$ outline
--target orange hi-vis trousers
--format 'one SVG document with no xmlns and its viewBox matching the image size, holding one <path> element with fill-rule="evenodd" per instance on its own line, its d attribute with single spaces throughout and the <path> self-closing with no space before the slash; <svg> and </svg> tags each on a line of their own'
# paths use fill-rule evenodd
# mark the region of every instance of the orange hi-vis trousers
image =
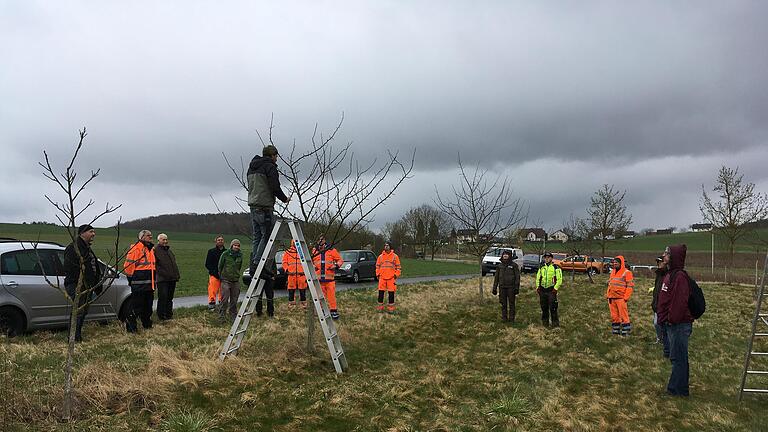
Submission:
<svg viewBox="0 0 768 432">
<path fill-rule="evenodd" d="M 337 310 L 336 295 L 335 281 L 330 281 L 328 282 L 320 282 L 321 288 L 326 299 L 330 310 L 333 311 Z"/>
<path fill-rule="evenodd" d="M 608 299 L 612 325 L 612 333 L 624 335 L 631 333 L 631 326 L 627 303 L 623 298 L 611 298 L 613 299 Z"/>
<path fill-rule="evenodd" d="M 208 287 L 208 298 L 209 304 L 216 303 L 217 299 L 221 302 L 221 280 L 216 278 L 213 276 L 209 276 Z"/>
</svg>

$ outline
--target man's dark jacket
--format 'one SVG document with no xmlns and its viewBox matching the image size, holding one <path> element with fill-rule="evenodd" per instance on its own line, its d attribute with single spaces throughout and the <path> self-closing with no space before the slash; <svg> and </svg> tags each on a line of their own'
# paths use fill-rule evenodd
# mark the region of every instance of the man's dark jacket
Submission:
<svg viewBox="0 0 768 432">
<path fill-rule="evenodd" d="M 175 255 L 169 246 L 158 245 L 154 250 L 155 251 L 156 269 L 156 276 L 157 282 L 174 282 L 180 280 L 180 274 Z"/>
<path fill-rule="evenodd" d="M 263 156 L 256 156 L 251 160 L 247 174 L 247 178 L 249 191 L 248 202 L 249 206 L 258 208 L 273 209 L 275 198 L 279 199 L 286 203 L 288 199 L 280 186 L 278 169 L 276 164 L 271 157 Z"/>
<path fill-rule="evenodd" d="M 78 235 L 76 242 L 81 254 L 85 261 L 84 276 L 84 282 L 80 292 L 96 287 L 101 280 L 102 273 L 97 259 L 94 253 L 88 244 Z M 66 248 L 64 252 L 64 263 L 63 263 L 65 275 L 64 286 L 75 286 L 78 284 L 80 272 L 80 259 L 75 248 L 74 243 L 70 243 Z"/>
<path fill-rule="evenodd" d="M 508 261 L 501 260 L 495 271 L 493 287 L 493 292 L 496 292 L 497 288 L 511 290 L 516 294 L 519 294 L 520 278 L 520 272 L 519 267 L 515 261 L 511 259 L 507 260 Z"/>
<path fill-rule="evenodd" d="M 208 271 L 210 276 L 214 276 L 215 278 L 220 279 L 220 276 L 218 268 L 219 259 L 226 249 L 222 246 L 221 248 L 215 247 L 208 250 L 205 266 Z"/>
</svg>

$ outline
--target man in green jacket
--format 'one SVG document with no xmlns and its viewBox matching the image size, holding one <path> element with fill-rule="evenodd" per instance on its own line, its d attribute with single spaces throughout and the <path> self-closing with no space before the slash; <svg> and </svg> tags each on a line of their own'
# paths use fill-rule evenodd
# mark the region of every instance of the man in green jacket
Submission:
<svg viewBox="0 0 768 432">
<path fill-rule="evenodd" d="M 230 319 L 234 320 L 237 313 L 237 304 L 240 292 L 239 282 L 243 260 L 240 248 L 240 241 L 237 239 L 233 239 L 228 250 L 222 253 L 218 264 L 218 268 L 221 279 L 221 300 L 219 312 L 222 320 L 226 320 L 228 310 L 230 314 Z"/>
<path fill-rule="evenodd" d="M 558 306 L 557 293 L 562 284 L 562 271 L 560 267 L 552 263 L 553 255 L 549 252 L 545 252 L 543 256 L 545 261 L 540 267 L 537 273 L 536 280 L 536 289 L 540 299 L 540 304 L 542 312 L 542 324 L 548 327 L 550 324 L 550 315 L 552 327 L 559 327 Z"/>
</svg>

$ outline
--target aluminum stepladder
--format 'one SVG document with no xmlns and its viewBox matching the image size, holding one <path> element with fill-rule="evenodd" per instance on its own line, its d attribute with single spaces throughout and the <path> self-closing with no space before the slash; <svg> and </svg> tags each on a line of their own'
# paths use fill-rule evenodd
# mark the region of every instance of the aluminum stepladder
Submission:
<svg viewBox="0 0 768 432">
<path fill-rule="evenodd" d="M 300 258 L 317 317 L 318 317 L 336 372 L 341 373 L 348 368 L 347 360 L 334 322 L 330 316 L 330 311 L 322 291 L 313 265 L 311 253 L 306 244 L 300 222 L 295 220 L 277 219 L 249 286 L 234 322 L 219 355 L 219 360 L 223 361 L 228 355 L 236 355 L 242 343 L 252 317 L 255 311 L 255 306 L 261 295 L 266 281 L 258 277 L 262 272 L 267 260 L 271 255 L 274 244 L 283 225 L 287 225 L 290 230 L 293 244 Z"/>
<path fill-rule="evenodd" d="M 753 356 L 758 357 L 762 357 L 768 359 L 768 352 L 760 352 L 753 351 L 754 347 L 754 341 L 756 337 L 764 338 L 768 338 L 768 313 L 763 313 L 762 308 L 763 300 L 768 294 L 765 290 L 766 278 L 766 273 L 768 270 L 768 255 L 767 253 L 760 285 L 757 297 L 755 312 L 752 323 L 751 332 L 748 341 L 744 367 L 742 374 L 740 389 L 738 398 L 741 402 L 744 393 L 768 393 L 768 388 L 745 388 L 747 377 L 752 375 L 761 376 L 768 376 L 768 370 L 750 370 L 750 364 Z M 763 329 L 758 332 L 758 325 Z"/>
</svg>

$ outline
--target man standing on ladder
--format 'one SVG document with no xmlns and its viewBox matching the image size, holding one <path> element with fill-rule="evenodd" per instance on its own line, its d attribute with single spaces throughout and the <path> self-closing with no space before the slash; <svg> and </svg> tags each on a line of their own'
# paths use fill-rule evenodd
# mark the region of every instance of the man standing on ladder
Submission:
<svg viewBox="0 0 768 432">
<path fill-rule="evenodd" d="M 377 309 L 380 313 L 384 311 L 384 293 L 388 292 L 388 302 L 387 311 L 392 315 L 395 311 L 395 305 L 396 279 L 400 277 L 401 273 L 401 267 L 399 257 L 391 248 L 391 242 L 386 242 L 382 253 L 378 257 L 376 265 L 376 275 L 378 279 L 378 304 Z"/>
<path fill-rule="evenodd" d="M 278 152 L 275 146 L 268 145 L 263 148 L 261 157 L 255 156 L 250 163 L 247 173 L 248 191 L 248 203 L 250 211 L 253 235 L 253 246 L 249 271 L 252 278 L 258 265 L 258 261 L 261 257 L 265 248 L 274 223 L 274 207 L 276 198 L 287 204 L 290 200 L 281 189 L 277 167 Z"/>
<path fill-rule="evenodd" d="M 322 234 L 318 239 L 316 246 L 312 253 L 313 264 L 318 275 L 320 284 L 324 295 L 327 299 L 331 317 L 334 321 L 340 318 L 337 308 L 335 288 L 335 271 L 344 263 L 338 251 L 334 247 L 329 249 L 324 236 Z"/>
</svg>

